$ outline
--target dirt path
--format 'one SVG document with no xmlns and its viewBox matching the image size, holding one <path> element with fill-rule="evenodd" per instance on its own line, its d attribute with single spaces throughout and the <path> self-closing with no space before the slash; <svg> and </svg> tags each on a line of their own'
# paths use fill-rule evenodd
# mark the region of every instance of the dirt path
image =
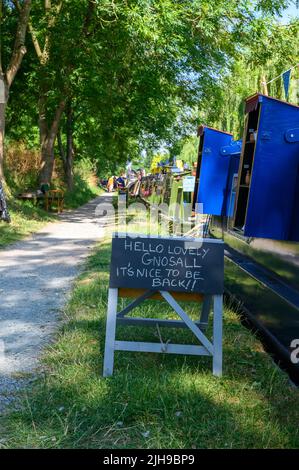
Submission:
<svg viewBox="0 0 299 470">
<path fill-rule="evenodd" d="M 104 229 L 100 220 L 95 217 L 95 209 L 99 203 L 112 202 L 108 194 L 99 197 L 78 209 L 61 215 L 59 222 L 51 223 L 29 238 L 10 246 L 5 250 L 0 252 L 0 411 L 10 402 L 15 389 L 19 389 L 27 379 L 16 378 L 22 374 L 31 372 L 38 366 L 38 359 L 44 346 L 50 339 L 58 324 L 60 313 L 66 302 L 72 286 L 72 282 L 79 273 L 82 266 L 82 262 L 88 255 L 93 244 L 103 236 Z"/>
</svg>

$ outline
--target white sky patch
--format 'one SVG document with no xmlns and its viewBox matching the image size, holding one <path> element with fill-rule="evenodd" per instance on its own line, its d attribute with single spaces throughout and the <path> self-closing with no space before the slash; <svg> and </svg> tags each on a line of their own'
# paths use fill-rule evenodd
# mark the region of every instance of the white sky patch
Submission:
<svg viewBox="0 0 299 470">
<path fill-rule="evenodd" d="M 278 17 L 278 21 L 282 23 L 282 24 L 286 24 L 290 22 L 289 21 L 294 19 L 297 18 L 299 19 L 299 0 L 293 0 L 291 5 L 286 9 L 283 12 L 281 17 Z"/>
</svg>

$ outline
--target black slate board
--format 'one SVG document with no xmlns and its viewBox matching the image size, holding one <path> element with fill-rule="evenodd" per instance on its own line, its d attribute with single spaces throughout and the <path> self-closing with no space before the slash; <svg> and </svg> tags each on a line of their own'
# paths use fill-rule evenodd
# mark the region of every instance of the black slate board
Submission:
<svg viewBox="0 0 299 470">
<path fill-rule="evenodd" d="M 224 273 L 224 245 L 221 241 L 209 239 L 198 240 L 198 239 L 152 237 L 140 236 L 113 236 L 110 275 L 110 288 L 129 288 L 186 292 L 192 292 L 217 295 L 223 293 Z"/>
</svg>

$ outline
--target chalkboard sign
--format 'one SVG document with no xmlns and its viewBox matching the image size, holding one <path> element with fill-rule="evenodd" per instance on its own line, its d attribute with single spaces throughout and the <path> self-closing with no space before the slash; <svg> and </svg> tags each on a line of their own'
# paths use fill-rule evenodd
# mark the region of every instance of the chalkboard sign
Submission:
<svg viewBox="0 0 299 470">
<path fill-rule="evenodd" d="M 192 292 L 217 295 L 223 293 L 224 267 L 224 245 L 222 241 L 211 239 L 191 239 L 180 237 L 168 237 L 170 238 L 139 236 L 127 234 L 113 234 L 110 276 L 110 288 L 128 288 L 185 292 Z"/>
</svg>

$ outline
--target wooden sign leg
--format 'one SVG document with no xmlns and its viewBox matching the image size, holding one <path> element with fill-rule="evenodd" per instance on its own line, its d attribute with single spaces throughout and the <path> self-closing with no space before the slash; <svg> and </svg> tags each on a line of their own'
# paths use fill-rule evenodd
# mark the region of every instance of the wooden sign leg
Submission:
<svg viewBox="0 0 299 470">
<path fill-rule="evenodd" d="M 109 288 L 108 299 L 108 307 L 107 316 L 106 331 L 105 350 L 104 357 L 103 376 L 106 377 L 113 375 L 114 357 L 115 344 L 116 324 L 117 308 L 118 294 L 118 288 Z"/>
<path fill-rule="evenodd" d="M 207 326 L 209 318 L 209 314 L 211 309 L 212 300 L 212 296 L 210 295 L 205 295 L 203 300 L 200 318 L 200 321 L 203 326 L 205 325 Z"/>
<path fill-rule="evenodd" d="M 222 295 L 215 295 L 214 298 L 213 333 L 213 344 L 214 348 L 213 359 L 213 374 L 217 376 L 222 376 L 222 320 L 223 300 Z"/>
</svg>

